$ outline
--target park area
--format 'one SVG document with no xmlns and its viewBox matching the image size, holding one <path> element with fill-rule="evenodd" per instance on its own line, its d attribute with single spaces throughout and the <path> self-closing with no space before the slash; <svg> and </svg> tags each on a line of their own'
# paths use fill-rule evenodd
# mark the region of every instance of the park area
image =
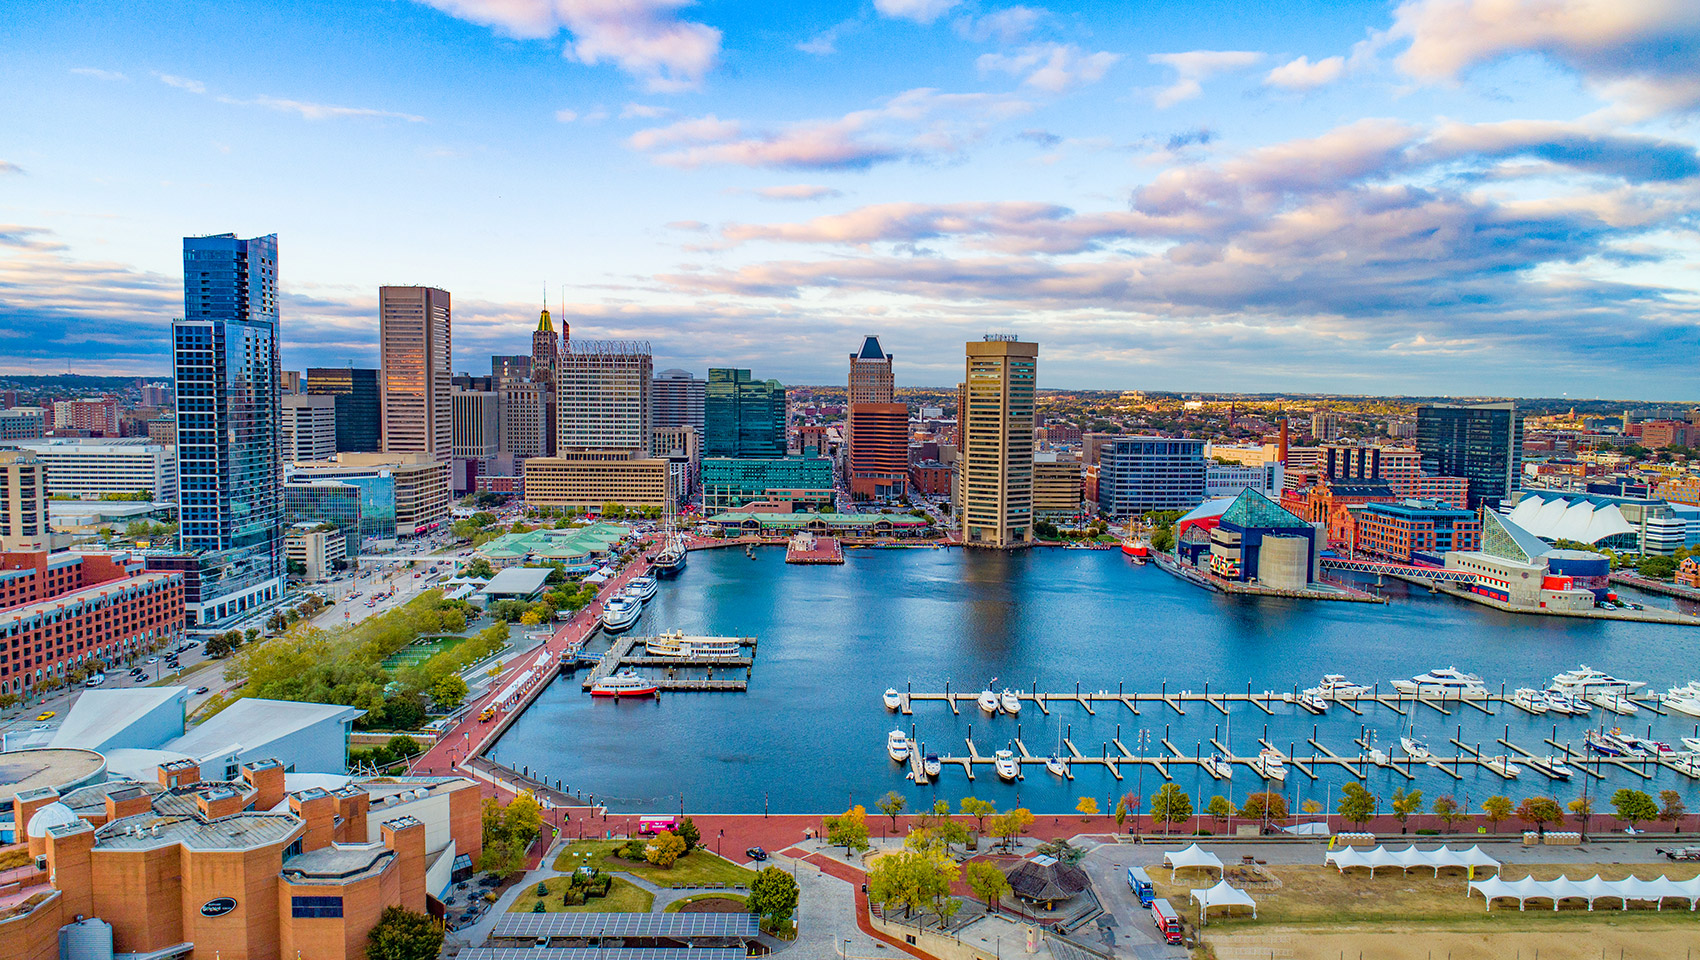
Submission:
<svg viewBox="0 0 1700 960">
<path fill-rule="evenodd" d="M 465 643 L 470 638 L 462 635 L 437 636 L 422 637 L 385 658 L 380 665 L 384 670 L 397 671 L 412 667 L 420 667 L 434 656 L 453 651 Z"/>
<path fill-rule="evenodd" d="M 554 867 L 557 871 L 568 872 L 587 865 L 608 873 L 628 873 L 663 888 L 678 887 L 705 887 L 716 885 L 727 887 L 748 887 L 755 877 L 755 872 L 724 859 L 700 847 L 681 857 L 668 869 L 645 862 L 628 860 L 617 855 L 626 841 L 577 841 L 568 846 L 555 858 Z"/>
<path fill-rule="evenodd" d="M 611 877 L 607 894 L 583 898 L 583 902 L 568 904 L 566 894 L 572 883 L 572 877 L 556 877 L 540 883 L 530 884 L 509 909 L 509 913 L 555 912 L 627 912 L 646 913 L 652 910 L 654 899 L 652 894 L 621 878 Z M 543 909 L 537 909 L 540 902 Z"/>
</svg>

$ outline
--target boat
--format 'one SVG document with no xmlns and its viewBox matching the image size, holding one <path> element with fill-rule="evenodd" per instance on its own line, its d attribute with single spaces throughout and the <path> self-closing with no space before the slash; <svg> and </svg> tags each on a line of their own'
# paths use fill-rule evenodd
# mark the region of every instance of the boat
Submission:
<svg viewBox="0 0 1700 960">
<path fill-rule="evenodd" d="M 1214 753 L 1203 758 L 1201 763 L 1204 768 L 1214 779 L 1231 779 L 1233 774 L 1231 763 L 1220 754 Z"/>
<path fill-rule="evenodd" d="M 942 763 L 937 754 L 927 754 L 923 759 L 923 771 L 926 776 L 930 778 L 935 778 L 939 776 L 942 771 Z"/>
<path fill-rule="evenodd" d="M 1432 755 L 1425 742 L 1411 735 L 1400 737 L 1400 745 L 1407 756 L 1414 760 L 1427 762 Z"/>
<path fill-rule="evenodd" d="M 1601 755 L 1621 757 L 1629 755 L 1631 751 L 1630 747 L 1615 735 L 1601 731 L 1589 730 L 1584 733 L 1584 745 L 1587 750 Z"/>
<path fill-rule="evenodd" d="M 1391 757 L 1384 751 L 1376 747 L 1371 747 L 1368 752 L 1368 756 L 1371 762 L 1380 767 L 1387 767 L 1391 766 Z"/>
<path fill-rule="evenodd" d="M 1700 753 L 1700 737 L 1682 737 L 1681 741 L 1687 751 Z"/>
<path fill-rule="evenodd" d="M 1511 762 L 1505 755 L 1497 755 L 1483 759 L 1484 766 L 1508 779 L 1514 779 L 1518 777 L 1522 769 L 1518 764 Z"/>
<path fill-rule="evenodd" d="M 668 539 L 661 551 L 658 552 L 651 564 L 652 569 L 661 576 L 676 575 L 685 565 L 688 553 L 681 538 L 675 535 Z"/>
<path fill-rule="evenodd" d="M 1565 694 L 1547 691 L 1546 696 L 1548 708 L 1551 712 L 1571 716 L 1589 716 L 1592 709 L 1584 700 Z"/>
<path fill-rule="evenodd" d="M 1018 695 L 1006 687 L 1001 693 L 999 699 L 999 705 L 1004 712 L 1012 716 L 1019 715 L 1021 708 L 1021 703 Z"/>
<path fill-rule="evenodd" d="M 1000 703 L 998 694 L 987 688 L 978 695 L 977 702 L 980 709 L 989 715 L 994 715 L 998 712 Z"/>
<path fill-rule="evenodd" d="M 590 693 L 592 697 L 619 698 L 651 697 L 659 694 L 659 686 L 654 682 L 646 679 L 631 671 L 622 671 L 597 681 L 591 686 Z"/>
<path fill-rule="evenodd" d="M 1546 693 L 1532 688 L 1520 688 L 1515 691 L 1511 701 L 1513 705 L 1532 714 L 1544 714 L 1550 710 L 1551 706 Z"/>
<path fill-rule="evenodd" d="M 888 733 L 887 747 L 888 753 L 893 760 L 899 763 L 906 763 L 911 755 L 911 745 L 906 733 L 900 729 L 895 729 Z"/>
<path fill-rule="evenodd" d="M 1306 691 L 1298 695 L 1297 702 L 1315 713 L 1325 713 L 1328 708 L 1328 701 L 1320 696 Z"/>
<path fill-rule="evenodd" d="M 1615 727 L 1611 733 L 1635 752 L 1653 756 L 1669 754 L 1673 753 L 1672 747 L 1667 743 L 1625 733 Z"/>
<path fill-rule="evenodd" d="M 899 709 L 901 702 L 901 698 L 899 692 L 894 688 L 888 688 L 883 695 L 883 701 L 886 709 L 894 711 Z"/>
<path fill-rule="evenodd" d="M 1123 541 L 1120 548 L 1123 554 L 1132 558 L 1137 562 L 1143 563 L 1150 555 L 1151 547 L 1147 541 L 1137 538 L 1130 538 Z"/>
<path fill-rule="evenodd" d="M 1337 674 L 1326 674 L 1318 686 L 1303 691 L 1328 700 L 1341 700 L 1356 699 L 1373 694 L 1371 687 L 1350 682 L 1345 676 Z"/>
<path fill-rule="evenodd" d="M 1399 693 L 1432 699 L 1485 699 L 1489 693 L 1483 681 L 1477 676 L 1460 672 L 1454 666 L 1430 671 L 1407 680 L 1392 680 L 1392 686 Z"/>
<path fill-rule="evenodd" d="M 1582 664 L 1576 669 L 1558 674 L 1548 686 L 1548 690 L 1581 697 L 1599 693 L 1612 693 L 1631 696 L 1645 686 L 1645 682 L 1622 680 Z"/>
<path fill-rule="evenodd" d="M 739 657 L 743 651 L 743 639 L 733 637 L 687 636 L 679 630 L 646 639 L 645 646 L 646 652 L 651 656 L 691 659 L 730 659 Z"/>
<path fill-rule="evenodd" d="M 1586 701 L 1618 715 L 1631 716 L 1639 713 L 1639 707 L 1630 699 L 1619 693 L 1602 692 L 1589 695 L 1585 697 Z"/>
<path fill-rule="evenodd" d="M 1671 688 L 1664 700 L 1666 706 L 1671 709 L 1687 715 L 1700 717 L 1700 681 L 1691 681 L 1686 685 Z"/>
<path fill-rule="evenodd" d="M 1249 762 L 1253 769 L 1266 779 L 1277 782 L 1285 782 L 1287 775 L 1285 764 L 1286 757 L 1278 750 L 1266 746 Z"/>
<path fill-rule="evenodd" d="M 1538 757 L 1531 757 L 1523 759 L 1525 764 L 1539 772 L 1555 780 L 1568 781 L 1575 772 L 1559 758 L 1554 756 Z"/>
<path fill-rule="evenodd" d="M 610 633 L 621 632 L 631 627 L 642 613 L 642 603 L 622 597 L 615 597 L 608 601 L 601 612 L 600 621 L 603 631 Z"/>
<path fill-rule="evenodd" d="M 1014 781 L 1019 776 L 1019 765 L 1011 751 L 1006 749 L 1000 749 L 994 753 L 994 766 L 997 774 L 1003 781 Z"/>
<path fill-rule="evenodd" d="M 626 595 L 632 596 L 641 601 L 647 601 L 655 596 L 658 590 L 658 580 L 651 576 L 639 576 L 630 581 L 621 592 Z"/>
<path fill-rule="evenodd" d="M 1045 763 L 1047 771 L 1057 776 L 1066 778 L 1068 774 L 1068 765 L 1061 757 L 1054 754 L 1046 758 Z"/>
</svg>

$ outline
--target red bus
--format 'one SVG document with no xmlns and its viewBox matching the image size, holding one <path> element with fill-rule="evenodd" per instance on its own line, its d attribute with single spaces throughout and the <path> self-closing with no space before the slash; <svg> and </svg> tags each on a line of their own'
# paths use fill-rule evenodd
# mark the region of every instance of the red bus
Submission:
<svg viewBox="0 0 1700 960">
<path fill-rule="evenodd" d="M 663 831 L 672 832 L 677 830 L 678 824 L 678 818 L 670 815 L 662 816 L 649 815 L 638 817 L 638 833 L 642 835 L 653 835 Z"/>
</svg>

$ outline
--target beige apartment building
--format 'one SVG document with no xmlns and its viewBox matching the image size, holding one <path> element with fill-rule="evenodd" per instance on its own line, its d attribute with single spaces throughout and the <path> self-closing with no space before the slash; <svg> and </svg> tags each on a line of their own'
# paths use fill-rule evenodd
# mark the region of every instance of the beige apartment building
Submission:
<svg viewBox="0 0 1700 960">
<path fill-rule="evenodd" d="M 1034 460 L 1033 422 L 1038 344 L 988 334 L 986 340 L 966 343 L 966 378 L 959 388 L 959 426 L 961 437 L 956 504 L 961 538 L 964 545 L 1003 548 L 1030 545 L 1033 514 Z"/>
<path fill-rule="evenodd" d="M 36 454 L 23 451 L 0 451 L 0 552 L 41 551 L 50 549 L 49 515 L 47 505 L 47 467 Z"/>
<path fill-rule="evenodd" d="M 528 506 L 589 508 L 598 509 L 611 502 L 629 506 L 663 506 L 668 490 L 669 460 L 662 458 L 640 458 L 632 451 L 624 449 L 583 449 L 563 451 L 554 457 L 528 459 L 524 464 L 525 500 Z"/>
<path fill-rule="evenodd" d="M 380 401 L 382 444 L 386 453 L 421 454 L 447 461 L 452 456 L 451 357 L 451 298 L 449 292 L 435 288 L 412 286 L 386 286 L 380 288 Z"/>
</svg>

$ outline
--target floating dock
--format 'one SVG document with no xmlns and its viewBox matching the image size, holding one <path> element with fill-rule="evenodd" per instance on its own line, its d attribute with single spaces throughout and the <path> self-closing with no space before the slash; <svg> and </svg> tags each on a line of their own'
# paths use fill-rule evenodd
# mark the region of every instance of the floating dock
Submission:
<svg viewBox="0 0 1700 960">
<path fill-rule="evenodd" d="M 610 649 L 601 655 L 582 682 L 582 689 L 588 691 L 597 682 L 623 669 L 642 667 L 668 669 L 669 676 L 651 678 L 662 691 L 682 692 L 745 691 L 752 672 L 756 641 L 754 637 L 738 638 L 749 650 L 749 656 L 731 657 L 684 656 L 661 656 L 647 653 L 647 642 L 655 637 L 626 635 L 616 637 Z M 709 676 L 681 678 L 671 675 L 672 669 L 682 667 L 709 669 Z M 712 674 L 717 667 L 730 673 L 742 671 L 743 677 L 717 677 Z"/>
<path fill-rule="evenodd" d="M 788 542 L 785 562 L 791 564 L 843 564 L 845 560 L 841 542 L 835 538 L 804 533 L 793 537 Z"/>
</svg>

